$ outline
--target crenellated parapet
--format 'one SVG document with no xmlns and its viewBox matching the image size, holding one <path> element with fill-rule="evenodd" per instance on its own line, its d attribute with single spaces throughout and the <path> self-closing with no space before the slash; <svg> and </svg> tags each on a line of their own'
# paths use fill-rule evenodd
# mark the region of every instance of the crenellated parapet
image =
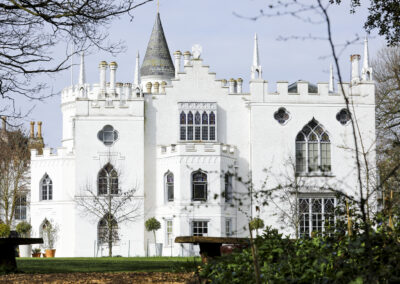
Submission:
<svg viewBox="0 0 400 284">
<path fill-rule="evenodd" d="M 315 86 L 306 81 L 297 81 L 294 88 L 292 83 L 290 87 L 288 81 L 278 81 L 276 84 L 276 91 L 270 91 L 268 82 L 262 79 L 255 80 L 251 80 L 250 85 L 251 101 L 257 103 L 330 103 L 336 103 L 340 104 L 344 103 L 343 92 L 353 103 L 362 104 L 375 104 L 375 86 L 373 81 L 361 81 L 356 84 L 346 83 L 336 85 L 335 91 L 330 91 L 330 84 L 327 82 L 319 83 Z"/>
<path fill-rule="evenodd" d="M 31 149 L 31 161 L 50 160 L 48 159 L 55 160 L 62 159 L 73 158 L 75 157 L 75 153 L 69 149 L 68 149 L 64 147 L 60 147 L 56 149 L 50 148 L 43 148 L 43 149 L 42 153 L 38 152 L 38 150 L 36 149 Z"/>
<path fill-rule="evenodd" d="M 220 156 L 235 159 L 237 154 L 237 150 L 235 146 L 226 144 L 218 143 L 185 143 L 181 144 L 173 144 L 165 146 L 158 146 L 158 157 L 163 158 L 174 156 Z"/>
</svg>

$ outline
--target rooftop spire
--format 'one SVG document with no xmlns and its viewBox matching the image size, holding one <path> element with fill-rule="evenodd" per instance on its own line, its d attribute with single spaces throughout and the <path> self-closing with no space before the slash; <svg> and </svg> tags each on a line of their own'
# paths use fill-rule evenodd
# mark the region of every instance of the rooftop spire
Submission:
<svg viewBox="0 0 400 284">
<path fill-rule="evenodd" d="M 364 40 L 364 48 L 363 63 L 362 72 L 361 70 L 362 76 L 362 80 L 372 80 L 372 69 L 369 65 L 369 55 L 368 44 L 368 40 L 367 35 Z"/>
<path fill-rule="evenodd" d="M 160 18 L 160 14 L 157 12 L 155 23 L 153 27 L 152 33 L 149 41 L 144 59 L 140 71 L 142 77 L 149 76 L 157 76 L 164 77 L 173 78 L 175 74 L 175 70 L 164 33 Z"/>
<path fill-rule="evenodd" d="M 137 51 L 136 62 L 135 70 L 134 85 L 137 86 L 140 84 L 140 72 L 139 63 L 140 65 L 139 60 L 140 60 L 139 51 Z"/>
<path fill-rule="evenodd" d="M 85 69 L 84 62 L 84 52 L 82 52 L 81 55 L 80 69 L 79 76 L 79 85 L 82 85 L 86 83 Z"/>
<path fill-rule="evenodd" d="M 329 92 L 334 92 L 334 81 L 333 66 L 331 62 L 330 67 L 330 73 L 329 82 L 329 86 L 328 88 Z"/>
<path fill-rule="evenodd" d="M 251 79 L 255 79 L 263 77 L 262 76 L 262 71 L 261 66 L 259 60 L 258 41 L 257 34 L 255 34 L 254 39 L 253 61 L 253 62 L 251 70 Z"/>
</svg>

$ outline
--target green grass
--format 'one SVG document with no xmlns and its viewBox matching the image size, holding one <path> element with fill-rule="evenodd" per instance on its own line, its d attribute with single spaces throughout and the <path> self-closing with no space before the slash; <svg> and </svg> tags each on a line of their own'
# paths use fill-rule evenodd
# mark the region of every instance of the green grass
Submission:
<svg viewBox="0 0 400 284">
<path fill-rule="evenodd" d="M 118 257 L 111 258 L 107 257 L 102 257 L 100 258 L 17 258 L 18 271 L 25 273 L 60 273 L 83 272 L 179 272 L 194 271 L 197 266 L 200 265 L 200 258 L 186 257 L 132 257 L 128 258 Z"/>
</svg>

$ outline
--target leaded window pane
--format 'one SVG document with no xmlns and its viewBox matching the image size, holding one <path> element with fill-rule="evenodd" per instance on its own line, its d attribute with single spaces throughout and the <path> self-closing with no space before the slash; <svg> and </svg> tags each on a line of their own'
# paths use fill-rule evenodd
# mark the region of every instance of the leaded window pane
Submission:
<svg viewBox="0 0 400 284">
<path fill-rule="evenodd" d="M 225 179 L 224 177 L 225 185 L 225 193 L 224 191 L 225 198 L 225 202 L 229 203 L 230 202 L 232 201 L 233 197 L 233 193 L 232 178 L 233 178 L 231 174 L 227 173 L 226 175 L 225 173 Z"/>
<path fill-rule="evenodd" d="M 26 196 L 19 196 L 21 197 L 17 197 L 15 205 L 14 215 L 16 220 L 26 220 L 26 211 L 27 209 Z"/>
<path fill-rule="evenodd" d="M 210 139 L 211 141 L 215 140 L 215 128 L 216 127 L 212 126 L 210 128 Z"/>
<path fill-rule="evenodd" d="M 172 220 L 167 220 L 166 233 L 167 231 L 167 244 L 168 246 L 172 246 L 173 244 L 173 224 Z"/>
<path fill-rule="evenodd" d="M 331 158 L 330 147 L 330 143 L 328 142 L 321 142 L 321 171 L 330 171 L 331 169 Z"/>
<path fill-rule="evenodd" d="M 309 172 L 313 172 L 318 170 L 318 143 L 313 142 L 309 142 L 311 143 L 308 143 L 308 168 Z"/>
<path fill-rule="evenodd" d="M 207 236 L 208 234 L 208 222 L 206 221 L 193 221 L 192 224 L 192 235 L 195 236 Z"/>
<path fill-rule="evenodd" d="M 106 244 L 110 241 L 112 241 L 115 245 L 115 242 L 119 240 L 118 229 L 118 224 L 114 217 L 106 214 L 103 218 L 99 221 L 97 230 L 98 243 L 101 244 Z M 109 224 L 110 221 L 110 226 Z"/>
<path fill-rule="evenodd" d="M 207 175 L 204 173 L 199 171 L 192 174 L 192 199 L 195 201 L 206 201 L 207 199 Z"/>
<path fill-rule="evenodd" d="M 186 139 L 190 141 L 193 140 L 193 126 L 188 126 L 188 131 L 187 136 L 188 134 L 188 139 Z"/>
<path fill-rule="evenodd" d="M 296 142 L 296 172 L 300 173 L 306 171 L 306 144 L 303 142 Z"/>
<path fill-rule="evenodd" d="M 202 126 L 202 140 L 206 141 L 207 139 L 208 141 L 208 126 Z"/>
<path fill-rule="evenodd" d="M 188 116 L 188 124 L 193 124 L 193 115 L 191 111 L 189 111 Z"/>
<path fill-rule="evenodd" d="M 204 111 L 202 115 L 202 124 L 205 125 L 203 124 L 208 124 L 208 114 Z"/>
<path fill-rule="evenodd" d="M 310 236 L 312 232 L 322 232 L 326 230 L 327 226 L 333 227 L 335 223 L 334 214 L 334 206 L 335 202 L 334 198 L 299 198 L 299 234 L 301 237 Z"/>
<path fill-rule="evenodd" d="M 118 181 L 118 174 L 110 163 L 107 163 L 100 171 L 98 175 L 98 183 L 97 181 L 98 189 L 98 194 L 101 195 L 108 194 L 109 189 L 110 190 L 110 194 L 118 194 L 119 189 L 118 191 L 119 186 Z"/>
<path fill-rule="evenodd" d="M 173 201 L 174 199 L 174 177 L 172 173 L 168 173 L 170 174 L 167 174 L 166 179 L 167 197 L 168 201 Z"/>
<path fill-rule="evenodd" d="M 46 173 L 41 182 L 41 200 L 52 200 L 52 181 L 48 175 Z"/>
<path fill-rule="evenodd" d="M 210 125 L 215 125 L 215 116 L 214 112 L 211 112 L 210 115 Z"/>
<path fill-rule="evenodd" d="M 312 231 L 314 231 L 321 232 L 322 230 L 322 200 L 320 199 L 312 199 Z"/>
<path fill-rule="evenodd" d="M 195 129 L 195 140 L 201 140 L 200 136 L 201 132 L 199 131 L 201 131 L 201 127 L 200 126 L 196 126 Z"/>
<path fill-rule="evenodd" d="M 181 126 L 180 129 L 180 140 L 186 140 L 186 128 L 185 126 Z"/>
<path fill-rule="evenodd" d="M 195 124 L 201 124 L 201 119 L 200 114 L 201 113 L 197 112 L 195 114 Z"/>
<path fill-rule="evenodd" d="M 180 124 L 181 124 L 185 125 L 186 123 L 186 114 L 182 111 L 180 115 Z"/>
</svg>

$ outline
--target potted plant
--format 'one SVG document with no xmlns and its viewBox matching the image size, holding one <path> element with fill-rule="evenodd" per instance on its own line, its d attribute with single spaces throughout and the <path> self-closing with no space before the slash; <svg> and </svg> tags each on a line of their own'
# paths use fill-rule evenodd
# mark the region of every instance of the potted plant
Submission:
<svg viewBox="0 0 400 284">
<path fill-rule="evenodd" d="M 30 224 L 24 221 L 22 221 L 16 226 L 16 230 L 20 237 L 25 238 L 29 238 L 32 227 Z M 32 253 L 31 250 L 32 250 L 32 246 L 30 245 L 20 245 L 19 247 L 20 257 L 30 257 Z"/>
<path fill-rule="evenodd" d="M 6 224 L 2 223 L 0 225 L 0 238 L 8 238 L 10 234 L 10 226 Z"/>
<path fill-rule="evenodd" d="M 48 221 L 44 223 L 42 227 L 42 231 L 45 249 L 45 257 L 55 257 L 55 251 L 56 253 L 55 244 L 57 240 L 58 231 L 58 227 L 53 223 L 53 224 Z"/>
<path fill-rule="evenodd" d="M 32 251 L 32 257 L 36 258 L 40 258 L 41 254 L 41 250 L 38 248 L 34 248 Z"/>
<path fill-rule="evenodd" d="M 146 230 L 149 232 L 152 231 L 154 235 L 154 242 L 155 246 L 156 256 L 162 256 L 162 243 L 157 244 L 156 239 L 156 234 L 155 232 L 161 228 L 161 225 L 159 221 L 154 217 L 148 219 L 145 223 Z"/>
</svg>

